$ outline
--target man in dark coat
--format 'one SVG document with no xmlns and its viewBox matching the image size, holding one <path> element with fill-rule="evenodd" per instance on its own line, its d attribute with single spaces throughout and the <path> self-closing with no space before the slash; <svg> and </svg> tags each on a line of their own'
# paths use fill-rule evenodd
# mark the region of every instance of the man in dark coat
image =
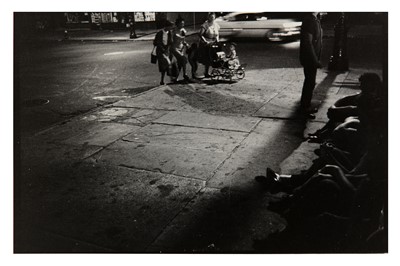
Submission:
<svg viewBox="0 0 400 266">
<path fill-rule="evenodd" d="M 317 69 L 322 67 L 320 61 L 320 56 L 322 48 L 322 30 L 319 18 L 318 17 L 319 12 L 312 12 L 314 13 L 309 13 L 304 17 L 301 29 L 300 46 L 300 61 L 304 69 L 304 74 L 305 78 L 302 91 L 301 102 L 301 109 L 302 113 L 306 114 L 311 118 L 316 117 L 311 114 L 317 111 L 312 109 L 311 108 L 311 102 L 316 80 Z"/>
</svg>

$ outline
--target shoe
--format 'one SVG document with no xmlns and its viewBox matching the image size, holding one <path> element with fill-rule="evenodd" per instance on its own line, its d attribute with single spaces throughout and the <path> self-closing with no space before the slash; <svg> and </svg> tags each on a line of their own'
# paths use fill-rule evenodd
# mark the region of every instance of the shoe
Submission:
<svg viewBox="0 0 400 266">
<path fill-rule="evenodd" d="M 160 85 L 165 85 L 165 83 L 164 82 L 160 82 Z"/>
<path fill-rule="evenodd" d="M 185 75 L 183 76 L 184 80 L 189 81 L 190 80 L 189 76 Z"/>
<path fill-rule="evenodd" d="M 321 144 L 324 140 L 320 137 L 316 135 L 309 135 L 308 139 L 310 143 L 317 143 Z"/>
<path fill-rule="evenodd" d="M 315 119 L 315 115 L 313 114 L 315 110 L 314 109 L 306 108 L 301 107 L 299 110 L 299 114 L 304 117 L 308 119 Z"/>
<path fill-rule="evenodd" d="M 309 113 L 313 114 L 318 112 L 318 108 L 316 107 L 312 108 L 308 108 L 306 111 Z"/>
<path fill-rule="evenodd" d="M 279 174 L 275 173 L 271 168 L 267 168 L 266 173 L 266 178 L 269 179 L 273 179 L 274 181 L 278 181 L 279 179 Z"/>
<path fill-rule="evenodd" d="M 307 119 L 314 119 L 317 117 L 315 115 L 311 113 L 306 113 L 302 112 L 300 113 L 301 115 L 302 116 Z"/>
<path fill-rule="evenodd" d="M 274 194 L 281 192 L 289 193 L 289 194 L 293 192 L 293 189 L 291 185 L 289 180 L 286 178 L 280 178 L 280 175 L 275 172 L 271 169 L 267 168 L 266 172 L 266 176 L 259 176 L 255 177 L 255 179 L 260 185 L 271 193 Z"/>
</svg>

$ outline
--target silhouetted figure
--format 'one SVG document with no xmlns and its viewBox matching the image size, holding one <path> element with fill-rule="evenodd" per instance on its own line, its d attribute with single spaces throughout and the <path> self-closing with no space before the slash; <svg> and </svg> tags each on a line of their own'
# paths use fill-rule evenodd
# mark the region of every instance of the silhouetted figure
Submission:
<svg viewBox="0 0 400 266">
<path fill-rule="evenodd" d="M 309 118 L 315 118 L 315 116 L 309 114 L 316 112 L 316 110 L 311 110 L 311 103 L 313 92 L 315 87 L 316 79 L 317 69 L 322 67 L 320 60 L 320 56 L 322 48 L 322 30 L 319 18 L 318 17 L 319 12 L 314 12 L 306 14 L 303 20 L 301 29 L 300 46 L 300 62 L 304 69 L 304 74 L 305 78 L 302 90 L 301 103 L 300 107 L 302 113 L 309 116 Z"/>
<path fill-rule="evenodd" d="M 130 33 L 130 39 L 138 38 L 137 37 L 135 27 L 136 26 L 135 23 L 135 19 L 134 14 L 133 14 L 129 16 Z"/>
</svg>

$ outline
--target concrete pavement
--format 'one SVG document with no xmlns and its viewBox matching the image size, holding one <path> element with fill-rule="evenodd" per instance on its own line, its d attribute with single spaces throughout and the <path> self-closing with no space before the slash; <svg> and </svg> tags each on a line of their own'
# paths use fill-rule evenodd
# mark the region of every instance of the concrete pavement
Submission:
<svg viewBox="0 0 400 266">
<path fill-rule="evenodd" d="M 21 141 L 20 178 L 16 180 L 17 197 L 16 252 L 126 252 L 131 253 L 190 252 L 254 252 L 253 240 L 266 238 L 270 232 L 283 229 L 287 223 L 283 218 L 267 209 L 268 203 L 280 196 L 264 192 L 254 180 L 255 176 L 264 175 L 266 166 L 290 175 L 308 168 L 315 156 L 313 150 L 319 146 L 305 141 L 307 134 L 321 127 L 326 120 L 326 109 L 339 98 L 357 92 L 356 85 L 360 74 L 372 70 L 356 69 L 342 73 L 319 71 L 314 99 L 322 102 L 315 120 L 305 120 L 296 114 L 303 80 L 302 68 L 247 70 L 245 79 L 238 82 L 177 84 L 160 86 L 130 97 L 123 96 L 119 100 L 63 122 Z"/>
</svg>

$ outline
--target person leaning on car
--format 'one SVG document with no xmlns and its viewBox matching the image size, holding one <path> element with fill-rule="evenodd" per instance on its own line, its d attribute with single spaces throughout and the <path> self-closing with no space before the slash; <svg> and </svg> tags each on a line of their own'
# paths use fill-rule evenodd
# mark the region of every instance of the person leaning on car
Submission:
<svg viewBox="0 0 400 266">
<path fill-rule="evenodd" d="M 314 88 L 315 88 L 317 69 L 322 67 L 320 60 L 320 56 L 322 48 L 322 30 L 319 18 L 318 17 L 319 12 L 314 12 L 312 13 L 307 13 L 304 18 L 302 24 L 301 28 L 300 45 L 300 62 L 304 69 L 304 74 L 305 78 L 302 90 L 301 101 L 301 111 L 309 116 L 313 118 L 312 112 L 313 113 L 317 111 L 311 109 L 311 102 Z"/>
</svg>

